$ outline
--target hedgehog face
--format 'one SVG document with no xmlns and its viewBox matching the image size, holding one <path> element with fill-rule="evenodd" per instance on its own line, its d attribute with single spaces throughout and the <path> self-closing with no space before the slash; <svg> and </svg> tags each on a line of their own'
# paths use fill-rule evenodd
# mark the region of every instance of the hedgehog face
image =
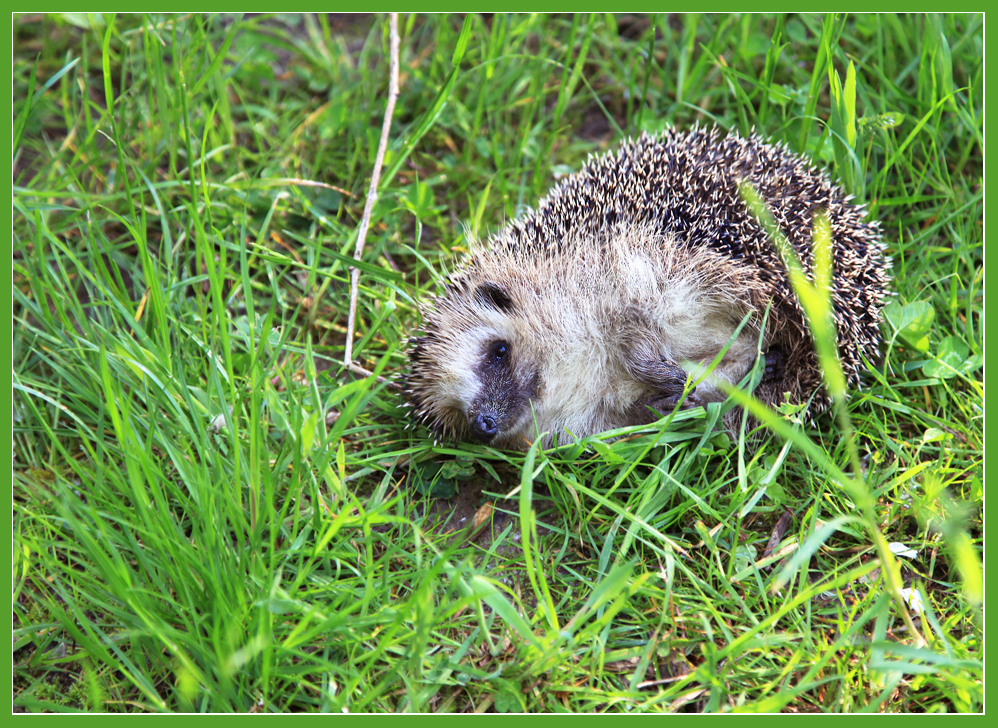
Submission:
<svg viewBox="0 0 998 728">
<path fill-rule="evenodd" d="M 522 447 L 532 425 L 532 401 L 541 391 L 540 369 L 528 358 L 524 329 L 517 320 L 515 304 L 505 289 L 495 283 L 485 282 L 472 289 L 459 281 L 450 285 L 447 295 L 437 300 L 437 309 L 428 314 L 425 336 L 415 340 L 410 355 L 412 364 L 406 387 L 406 395 L 417 419 L 440 436 L 474 440 L 504 448 Z"/>
</svg>

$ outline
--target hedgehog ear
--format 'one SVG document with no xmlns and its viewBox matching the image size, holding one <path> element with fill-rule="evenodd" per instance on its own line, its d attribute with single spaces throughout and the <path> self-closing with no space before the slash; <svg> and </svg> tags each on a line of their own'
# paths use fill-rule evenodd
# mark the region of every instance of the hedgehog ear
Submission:
<svg viewBox="0 0 998 728">
<path fill-rule="evenodd" d="M 476 297 L 484 304 L 502 312 L 508 313 L 512 313 L 515 308 L 513 302 L 503 289 L 495 283 L 489 282 L 485 282 L 476 287 Z"/>
</svg>

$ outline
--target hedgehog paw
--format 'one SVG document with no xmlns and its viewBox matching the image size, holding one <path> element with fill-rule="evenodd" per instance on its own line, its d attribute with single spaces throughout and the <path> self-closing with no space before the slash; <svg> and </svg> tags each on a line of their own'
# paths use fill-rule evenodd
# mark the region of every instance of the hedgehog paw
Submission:
<svg viewBox="0 0 998 728">
<path fill-rule="evenodd" d="M 683 385 L 680 383 L 678 391 L 672 392 L 665 392 L 661 394 L 650 397 L 645 401 L 645 405 L 658 412 L 663 415 L 668 414 L 675 410 L 678 405 L 680 409 L 690 409 L 703 405 L 701 398 L 691 389 L 683 398 Z"/>
<path fill-rule="evenodd" d="M 779 378 L 782 373 L 785 363 L 785 355 L 781 348 L 770 348 L 765 355 L 765 368 L 763 373 L 762 382 L 770 382 Z"/>
</svg>

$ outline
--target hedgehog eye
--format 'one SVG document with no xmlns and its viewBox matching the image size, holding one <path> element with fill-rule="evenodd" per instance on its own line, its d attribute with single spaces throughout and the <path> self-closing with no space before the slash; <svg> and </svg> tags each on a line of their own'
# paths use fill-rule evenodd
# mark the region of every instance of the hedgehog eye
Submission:
<svg viewBox="0 0 998 728">
<path fill-rule="evenodd" d="M 509 356 L 510 348 L 509 343 L 503 340 L 501 340 L 491 345 L 489 356 L 489 360 L 491 364 L 496 365 L 500 364 Z"/>
</svg>

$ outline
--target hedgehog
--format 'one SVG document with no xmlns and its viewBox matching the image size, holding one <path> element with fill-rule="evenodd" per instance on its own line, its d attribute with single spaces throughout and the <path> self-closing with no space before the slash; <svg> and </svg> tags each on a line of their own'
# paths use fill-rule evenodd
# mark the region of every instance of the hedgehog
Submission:
<svg viewBox="0 0 998 728">
<path fill-rule="evenodd" d="M 649 424 L 677 410 L 726 400 L 723 383 L 742 384 L 762 356 L 762 376 L 753 394 L 771 406 L 789 399 L 803 404 L 809 422 L 829 404 L 804 313 L 792 289 L 781 253 L 744 201 L 739 185 L 751 183 L 796 253 L 806 274 L 812 278 L 814 218 L 826 213 L 831 228 L 833 272 L 830 292 L 840 360 L 849 383 L 858 387 L 864 360 L 879 360 L 880 316 L 890 274 L 877 223 L 805 158 L 752 132 L 748 137 L 698 125 L 684 132 L 674 129 L 625 141 L 615 152 L 590 157 L 580 171 L 565 178 L 535 208 L 476 245 L 423 314 L 422 336 L 412 337 L 402 395 L 414 422 L 428 427 L 436 439 L 473 440 L 501 449 L 526 449 L 540 436 L 545 447 L 624 427 Z"/>
</svg>

